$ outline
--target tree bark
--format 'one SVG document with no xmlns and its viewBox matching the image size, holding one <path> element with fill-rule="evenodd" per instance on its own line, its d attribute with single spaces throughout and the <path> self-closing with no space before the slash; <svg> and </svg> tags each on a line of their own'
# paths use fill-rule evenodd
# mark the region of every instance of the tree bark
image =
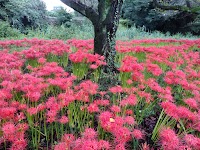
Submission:
<svg viewBox="0 0 200 150">
<path fill-rule="evenodd" d="M 116 72 L 116 70 L 115 63 L 114 63 L 116 51 L 115 50 L 115 37 L 116 31 L 111 32 L 114 34 L 110 35 L 109 33 L 106 26 L 101 26 L 99 27 L 94 27 L 94 31 L 95 35 L 94 40 L 94 53 L 96 53 L 100 55 L 104 56 L 107 64 L 104 70 L 106 72 Z"/>
<path fill-rule="evenodd" d="M 95 35 L 94 40 L 94 52 L 104 56 L 107 64 L 105 71 L 108 72 L 118 72 L 115 66 L 115 58 L 116 52 L 115 48 L 116 40 L 116 34 L 119 23 L 121 8 L 122 8 L 123 0 L 116 0 L 106 4 L 105 0 L 100 0 L 99 3 L 99 7 L 98 11 L 99 13 L 99 17 L 98 24 L 93 24 L 94 26 L 94 31 Z"/>
</svg>

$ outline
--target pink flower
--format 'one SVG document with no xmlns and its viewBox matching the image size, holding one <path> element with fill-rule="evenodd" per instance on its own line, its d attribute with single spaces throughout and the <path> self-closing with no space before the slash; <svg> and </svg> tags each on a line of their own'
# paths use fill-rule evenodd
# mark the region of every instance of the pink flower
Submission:
<svg viewBox="0 0 200 150">
<path fill-rule="evenodd" d="M 112 112 L 119 113 L 121 110 L 119 106 L 114 105 L 113 104 L 111 108 L 110 108 Z"/>
<path fill-rule="evenodd" d="M 128 83 L 126 84 L 130 84 L 129 85 L 133 83 L 134 82 L 130 79 L 129 78 L 126 82 Z"/>
<path fill-rule="evenodd" d="M 82 137 L 87 140 L 90 139 L 91 139 L 91 140 L 96 138 L 97 137 L 97 133 L 94 129 L 90 128 L 86 128 L 84 132 L 82 133 Z"/>
<path fill-rule="evenodd" d="M 187 134 L 184 136 L 184 140 L 188 146 L 189 146 L 196 150 L 199 149 L 200 149 L 200 138 L 198 138 L 191 134 Z"/>
<path fill-rule="evenodd" d="M 142 149 L 140 150 L 150 150 L 150 149 L 149 145 L 145 142 L 146 143 L 142 144 Z"/>
<path fill-rule="evenodd" d="M 9 149 L 12 150 L 25 150 L 28 143 L 27 142 L 25 139 L 16 139 L 12 144 L 11 148 Z"/>
<path fill-rule="evenodd" d="M 190 106 L 192 108 L 197 109 L 198 107 L 197 101 L 196 100 L 192 98 L 189 98 L 184 100 L 186 104 Z"/>
<path fill-rule="evenodd" d="M 25 95 L 29 98 L 29 100 L 32 102 L 36 102 L 40 99 L 41 95 L 39 92 L 31 92 L 33 91 L 29 92 Z"/>
<path fill-rule="evenodd" d="M 25 119 L 25 116 L 23 112 L 19 112 L 16 116 L 15 120 L 18 122 L 19 122 Z"/>
<path fill-rule="evenodd" d="M 40 64 L 44 64 L 46 61 L 46 59 L 42 57 L 43 58 L 39 58 L 38 61 Z"/>
<path fill-rule="evenodd" d="M 75 139 L 74 135 L 72 134 L 64 134 L 62 137 L 61 141 L 67 143 L 65 144 L 70 145 Z"/>
<path fill-rule="evenodd" d="M 162 146 L 164 150 L 177 150 L 179 146 L 179 139 L 176 135 L 174 131 L 168 128 L 164 129 L 163 128 L 160 132 L 159 136 L 161 141 Z"/>
<path fill-rule="evenodd" d="M 121 143 L 116 145 L 114 150 L 126 150 L 124 143 Z"/>
<path fill-rule="evenodd" d="M 135 119 L 131 116 L 127 116 L 124 118 L 124 122 L 130 125 L 134 125 L 135 121 Z"/>
<path fill-rule="evenodd" d="M 114 86 L 116 87 L 112 87 L 108 90 L 113 93 L 114 93 L 114 94 L 123 92 L 123 90 L 121 86 Z"/>
<path fill-rule="evenodd" d="M 147 71 L 151 72 L 154 76 L 160 76 L 162 73 L 162 69 L 160 69 L 160 67 L 156 64 L 149 64 L 148 62 L 147 67 Z"/>
<path fill-rule="evenodd" d="M 162 101 L 161 106 L 164 110 L 166 114 L 174 118 L 175 119 L 179 119 L 179 116 L 177 112 L 178 110 L 177 106 L 173 103 L 171 102 L 163 102 Z"/>
<path fill-rule="evenodd" d="M 84 81 L 80 84 L 78 88 L 83 89 L 83 91 L 87 92 L 89 94 L 93 95 L 97 93 L 98 85 L 99 84 L 94 83 L 90 80 L 85 80 L 87 81 Z"/>
<path fill-rule="evenodd" d="M 3 124 L 2 129 L 4 138 L 8 140 L 13 141 L 15 140 L 15 133 L 16 129 L 14 124 L 13 123 L 9 123 L 9 122 L 5 124 Z"/>
<path fill-rule="evenodd" d="M 112 126 L 112 125 L 115 121 L 113 118 L 113 114 L 112 113 L 108 111 L 106 111 L 102 112 L 99 116 L 99 120 L 102 127 L 104 129 L 108 131 L 110 131 Z"/>
<path fill-rule="evenodd" d="M 10 119 L 14 118 L 14 116 L 17 110 L 15 107 L 3 107 L 5 108 L 0 108 L 0 119 Z"/>
<path fill-rule="evenodd" d="M 182 106 L 179 106 L 177 110 L 178 115 L 181 119 L 182 118 L 188 119 L 194 122 L 197 120 L 197 115 L 192 112 L 187 108 Z"/>
<path fill-rule="evenodd" d="M 62 142 L 58 143 L 56 146 L 55 144 L 54 150 L 65 150 L 69 148 L 69 147 L 65 142 Z"/>
<path fill-rule="evenodd" d="M 135 128 L 132 132 L 133 137 L 139 140 L 139 139 L 143 139 L 143 134 L 140 130 L 136 129 Z"/>
<path fill-rule="evenodd" d="M 81 50 L 80 50 L 76 51 L 76 52 L 69 55 L 69 59 L 74 63 L 80 63 L 85 61 L 87 57 L 87 53 Z"/>
<path fill-rule="evenodd" d="M 101 139 L 98 143 L 98 148 L 101 150 L 102 149 L 109 150 L 111 146 L 108 141 L 102 140 Z"/>
<path fill-rule="evenodd" d="M 93 64 L 89 66 L 91 67 L 89 68 L 93 69 L 97 69 L 98 67 L 98 65 Z"/>
<path fill-rule="evenodd" d="M 92 113 L 97 112 L 99 112 L 99 108 L 97 104 L 93 103 L 91 103 L 87 108 L 88 112 Z"/>
<path fill-rule="evenodd" d="M 127 115 L 133 115 L 133 111 L 129 109 L 127 109 L 126 112 Z"/>
<path fill-rule="evenodd" d="M 110 103 L 110 101 L 108 100 L 95 100 L 94 103 L 100 106 L 108 106 Z"/>
<path fill-rule="evenodd" d="M 62 116 L 58 121 L 62 124 L 65 124 L 69 121 L 67 117 L 66 116 Z"/>
<path fill-rule="evenodd" d="M 124 107 L 125 106 L 127 105 L 134 106 L 137 104 L 137 99 L 135 95 L 133 94 L 129 95 L 126 99 L 123 99 L 120 103 L 120 105 Z"/>
<path fill-rule="evenodd" d="M 29 114 L 29 115 L 33 116 L 31 115 L 36 115 L 38 113 L 38 109 L 34 107 L 30 107 L 32 108 L 28 108 L 27 111 Z"/>
<path fill-rule="evenodd" d="M 98 141 L 94 140 L 86 139 L 88 140 L 83 140 L 83 142 L 81 144 L 81 148 L 80 149 L 83 150 L 98 150 Z M 76 150 L 79 150 L 79 147 L 78 149 Z"/>
<path fill-rule="evenodd" d="M 120 143 L 124 143 L 128 142 L 131 138 L 131 133 L 128 128 L 124 127 L 117 126 L 112 132 L 115 137 L 115 142 Z"/>
</svg>

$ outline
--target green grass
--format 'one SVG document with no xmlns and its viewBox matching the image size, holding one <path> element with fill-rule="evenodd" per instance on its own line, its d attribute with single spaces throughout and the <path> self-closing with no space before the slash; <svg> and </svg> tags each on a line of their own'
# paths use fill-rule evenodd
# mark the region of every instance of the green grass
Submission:
<svg viewBox="0 0 200 150">
<path fill-rule="evenodd" d="M 86 21 L 83 23 L 78 25 L 74 23 L 72 23 L 71 27 L 67 28 L 63 26 L 49 26 L 45 29 L 34 29 L 36 30 L 31 29 L 27 30 L 28 34 L 24 35 L 26 34 L 19 33 L 13 37 L 14 36 L 0 37 L 0 40 L 17 39 L 30 38 L 49 39 L 59 39 L 64 40 L 76 38 L 74 39 L 91 39 L 94 37 L 94 33 L 92 24 L 88 21 Z M 158 31 L 150 32 L 146 32 L 144 27 L 137 28 L 133 25 L 130 29 L 122 25 L 120 25 L 117 31 L 116 39 L 119 40 L 124 40 L 141 39 L 145 39 L 160 38 L 164 39 L 168 38 L 179 39 L 195 39 L 200 38 L 200 36 L 195 36 L 191 34 L 183 35 L 179 33 L 174 35 L 171 35 L 168 33 L 165 34 Z"/>
</svg>

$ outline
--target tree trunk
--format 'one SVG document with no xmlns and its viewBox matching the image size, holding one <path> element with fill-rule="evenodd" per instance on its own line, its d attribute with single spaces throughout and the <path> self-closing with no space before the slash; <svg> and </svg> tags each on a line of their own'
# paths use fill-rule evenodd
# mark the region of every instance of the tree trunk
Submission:
<svg viewBox="0 0 200 150">
<path fill-rule="evenodd" d="M 112 35 L 108 30 L 108 27 L 104 26 L 94 26 L 94 31 L 95 35 L 94 40 L 94 53 L 96 53 L 100 55 L 103 55 L 107 64 L 104 70 L 106 72 L 115 72 L 117 71 L 115 65 L 115 61 L 114 63 L 116 52 L 115 47 L 116 39 L 115 34 L 116 36 L 116 31 L 112 31 Z"/>
<path fill-rule="evenodd" d="M 115 58 L 116 52 L 115 48 L 116 40 L 116 34 L 119 22 L 120 14 L 123 1 L 117 0 L 115 1 L 113 1 L 109 6 L 108 8 L 105 3 L 106 2 L 103 2 L 98 6 L 105 5 L 102 10 L 102 8 L 99 9 L 99 15 L 100 13 L 99 19 L 97 22 L 93 22 L 95 36 L 94 39 L 94 53 L 96 53 L 105 57 L 105 60 L 107 64 L 104 70 L 108 73 L 114 72 L 118 72 L 118 71 L 115 66 Z"/>
</svg>

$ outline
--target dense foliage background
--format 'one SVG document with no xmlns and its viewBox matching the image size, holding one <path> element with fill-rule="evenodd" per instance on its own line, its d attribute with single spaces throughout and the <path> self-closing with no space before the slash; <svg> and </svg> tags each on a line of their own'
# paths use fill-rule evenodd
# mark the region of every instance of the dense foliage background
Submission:
<svg viewBox="0 0 200 150">
<path fill-rule="evenodd" d="M 29 38 L 34 37 L 53 39 L 55 38 L 59 39 L 80 38 L 84 39 L 88 39 L 93 37 L 93 31 L 92 24 L 85 18 L 76 12 L 67 12 L 64 8 L 60 7 L 56 7 L 51 11 L 47 11 L 45 4 L 42 0 L 0 0 L 0 38 L 8 39 L 15 38 L 21 39 L 25 37 Z M 197 37 L 200 33 L 200 17 L 198 9 L 194 12 L 182 11 L 164 10 L 156 8 L 152 0 L 142 0 L 144 1 L 136 0 L 125 0 L 122 11 L 120 23 L 121 23 L 117 35 L 124 40 L 128 39 L 148 37 L 165 37 L 174 36 L 175 38 L 179 38 L 184 36 L 189 37 L 196 35 Z M 164 0 L 170 5 L 180 5 L 184 6 L 186 5 L 185 1 L 181 0 L 176 0 L 168 1 Z M 86 4 L 91 5 L 91 7 L 96 7 L 97 0 L 93 0 L 91 1 L 86 1 Z M 194 2 L 196 1 L 191 0 L 191 5 L 199 6 Z M 83 33 L 81 35 L 78 33 Z"/>
<path fill-rule="evenodd" d="M 152 0 L 142 0 L 144 1 L 136 0 L 126 0 L 123 9 L 122 15 L 123 19 L 127 19 L 126 23 L 130 26 L 134 25 L 142 27 L 142 26 L 146 27 L 147 30 L 158 30 L 164 32 L 176 33 L 178 32 L 185 33 L 190 32 L 194 34 L 200 34 L 200 16 L 198 11 L 193 12 L 191 11 L 182 11 L 164 10 L 156 8 Z M 186 6 L 186 1 L 180 0 L 171 0 L 170 2 L 169 0 L 169 5 L 174 6 L 178 5 L 182 6 Z M 199 6 L 199 4 L 190 2 L 192 6 L 193 5 Z"/>
<path fill-rule="evenodd" d="M 0 0 L 0 19 L 4 21 L 6 21 L 13 27 L 18 29 L 22 32 L 24 32 L 27 27 L 36 29 L 37 28 L 41 28 L 45 26 L 46 25 L 46 21 L 47 13 L 45 4 L 40 0 Z"/>
</svg>

